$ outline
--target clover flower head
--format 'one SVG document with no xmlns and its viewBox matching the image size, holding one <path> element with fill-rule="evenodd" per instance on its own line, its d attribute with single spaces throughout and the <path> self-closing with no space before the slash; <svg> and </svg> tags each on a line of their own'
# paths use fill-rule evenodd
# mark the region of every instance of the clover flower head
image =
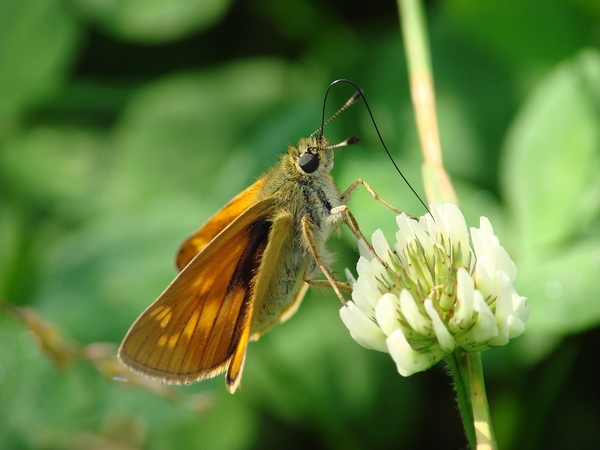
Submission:
<svg viewBox="0 0 600 450">
<path fill-rule="evenodd" d="M 372 247 L 379 258 L 374 257 L 366 244 L 359 242 L 361 256 L 357 264 L 358 278 L 353 283 L 352 300 L 340 309 L 341 318 L 355 340 L 365 347 L 389 353 L 395 362 L 401 375 L 406 376 L 427 369 L 458 347 L 468 352 L 478 352 L 493 346 L 505 345 L 509 340 L 522 334 L 529 314 L 529 304 L 527 298 L 520 296 L 515 289 L 516 267 L 506 251 L 500 244 L 488 219 L 481 216 L 479 228 L 470 228 L 470 240 L 465 220 L 461 212 L 454 204 L 448 203 L 441 205 L 432 205 L 429 213 L 417 220 L 402 213 L 396 218 L 399 229 L 395 236 L 396 241 L 391 247 L 379 229 L 372 236 Z"/>
</svg>

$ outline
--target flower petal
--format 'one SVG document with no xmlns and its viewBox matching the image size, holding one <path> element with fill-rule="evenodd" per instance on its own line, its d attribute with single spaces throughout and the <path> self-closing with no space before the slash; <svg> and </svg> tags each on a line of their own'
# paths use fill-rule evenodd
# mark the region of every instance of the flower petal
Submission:
<svg viewBox="0 0 600 450">
<path fill-rule="evenodd" d="M 431 298 L 426 298 L 424 302 L 424 306 L 427 313 L 433 324 L 434 331 L 440 348 L 446 353 L 451 353 L 456 346 L 456 342 L 442 321 L 434 307 Z"/>
<path fill-rule="evenodd" d="M 470 342 L 477 345 L 486 344 L 491 339 L 498 336 L 499 332 L 497 323 L 493 313 L 485 301 L 480 291 L 476 290 L 474 294 L 473 303 L 474 310 L 478 312 L 477 320 L 475 324 L 468 333 L 468 337 Z"/>
<path fill-rule="evenodd" d="M 400 259 L 405 267 L 407 267 L 409 262 L 405 256 L 410 253 L 410 249 L 421 247 L 423 248 L 422 254 L 431 254 L 433 249 L 433 239 L 426 233 L 426 229 L 421 224 L 421 222 L 407 216 L 407 215 L 403 213 L 396 217 L 396 220 L 400 230 L 395 235 L 397 242 L 394 246 Z"/>
<path fill-rule="evenodd" d="M 472 323 L 474 311 L 473 310 L 473 299 L 475 290 L 472 278 L 464 268 L 459 268 L 457 272 L 457 298 L 456 307 L 453 318 L 450 320 L 449 325 L 452 331 L 456 333 L 460 332 L 469 327 Z"/>
<path fill-rule="evenodd" d="M 349 282 L 352 287 L 356 284 L 356 279 L 352 273 L 348 268 L 345 268 L 345 273 L 347 281 Z"/>
<path fill-rule="evenodd" d="M 363 239 L 358 239 L 358 243 L 357 244 L 360 256 L 364 258 L 368 261 L 371 261 L 374 257 L 366 243 Z"/>
<path fill-rule="evenodd" d="M 372 244 L 374 249 L 377 254 L 381 259 L 389 264 L 391 264 L 390 256 L 391 250 L 389 245 L 381 229 L 377 229 L 372 236 Z"/>
<path fill-rule="evenodd" d="M 375 320 L 385 335 L 390 335 L 394 330 L 399 328 L 398 313 L 399 302 L 398 297 L 390 293 L 385 293 L 379 300 L 375 309 Z"/>
<path fill-rule="evenodd" d="M 464 216 L 458 207 L 452 203 L 445 203 L 443 206 L 443 213 L 447 226 L 447 235 L 451 243 L 453 248 L 458 249 L 459 245 L 462 250 L 463 254 L 467 252 L 467 249 L 470 249 L 469 242 L 469 235 Z"/>
<path fill-rule="evenodd" d="M 365 257 L 360 257 L 357 266 L 358 278 L 356 283 L 353 288 L 352 299 L 363 313 L 369 316 L 373 316 L 374 309 L 377 302 L 381 296 L 376 280 L 376 274 L 373 272 L 372 261 L 370 263 Z"/>
<path fill-rule="evenodd" d="M 486 217 L 480 217 L 480 228 L 471 228 L 471 236 L 475 253 L 477 260 L 485 261 L 484 267 L 489 267 L 488 271 L 493 272 L 500 270 L 504 271 L 509 277 L 513 285 L 516 280 L 516 266 L 504 248 L 499 243 L 498 238 L 494 235 L 492 225 Z"/>
<path fill-rule="evenodd" d="M 519 336 L 523 333 L 525 329 L 525 325 L 524 321 L 520 319 L 517 315 L 511 315 L 508 319 L 507 324 L 508 322 L 508 330 L 509 330 L 508 334 L 509 340 Z"/>
<path fill-rule="evenodd" d="M 397 367 L 398 372 L 403 376 L 409 376 L 417 372 L 424 371 L 436 362 L 432 353 L 420 353 L 412 348 L 399 328 L 393 332 L 386 340 L 388 350 Z"/>
<path fill-rule="evenodd" d="M 513 309 L 518 317 L 524 322 L 528 321 L 529 315 L 530 308 L 528 298 L 518 295 L 516 292 L 512 294 L 513 300 Z"/>
<path fill-rule="evenodd" d="M 409 290 L 403 289 L 400 295 L 399 301 L 401 313 L 404 318 L 415 332 L 422 335 L 426 335 L 430 333 L 432 326 L 431 322 L 420 310 Z"/>
<path fill-rule="evenodd" d="M 364 347 L 383 352 L 387 352 L 386 336 L 374 322 L 362 313 L 353 302 L 349 302 L 340 309 L 340 315 L 342 320 L 350 332 L 351 335 L 355 341 Z"/>
<path fill-rule="evenodd" d="M 502 271 L 498 271 L 498 295 L 496 311 L 496 319 L 499 330 L 499 335 L 490 342 L 491 345 L 504 345 L 511 339 L 518 336 L 523 333 L 526 321 L 529 315 L 529 303 L 527 298 L 518 295 L 508 275 Z"/>
</svg>

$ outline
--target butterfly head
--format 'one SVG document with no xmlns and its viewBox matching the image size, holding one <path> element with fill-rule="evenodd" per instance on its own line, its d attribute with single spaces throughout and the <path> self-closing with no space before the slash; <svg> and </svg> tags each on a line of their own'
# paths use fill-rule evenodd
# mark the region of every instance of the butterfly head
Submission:
<svg viewBox="0 0 600 450">
<path fill-rule="evenodd" d="M 317 176 L 324 173 L 328 173 L 332 170 L 334 163 L 334 149 L 340 147 L 352 144 L 358 142 L 358 138 L 351 138 L 335 145 L 330 145 L 326 138 L 318 135 L 312 136 L 300 139 L 297 147 L 290 147 L 289 156 L 293 159 L 294 165 L 298 173 L 302 176 Z"/>
<path fill-rule="evenodd" d="M 326 172 L 330 172 L 333 167 L 333 148 L 323 136 L 313 136 L 299 140 L 298 148 L 294 148 L 293 156 L 296 168 L 300 174 L 307 176 L 316 176 L 321 173 Z"/>
</svg>

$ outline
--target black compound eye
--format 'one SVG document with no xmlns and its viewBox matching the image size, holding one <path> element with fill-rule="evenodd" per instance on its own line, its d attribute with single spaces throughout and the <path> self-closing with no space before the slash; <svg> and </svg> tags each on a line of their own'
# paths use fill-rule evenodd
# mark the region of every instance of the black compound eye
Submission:
<svg viewBox="0 0 600 450">
<path fill-rule="evenodd" d="M 305 153 L 299 158 L 299 164 L 303 171 L 307 173 L 313 173 L 318 169 L 319 165 L 319 158 L 317 154 Z"/>
</svg>

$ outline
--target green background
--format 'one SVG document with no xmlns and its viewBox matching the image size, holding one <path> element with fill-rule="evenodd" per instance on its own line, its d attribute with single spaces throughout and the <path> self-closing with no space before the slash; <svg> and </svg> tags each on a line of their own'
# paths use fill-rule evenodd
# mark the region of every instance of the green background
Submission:
<svg viewBox="0 0 600 450">
<path fill-rule="evenodd" d="M 422 193 L 419 152 L 395 3 L 300 0 L 237 1 L 215 0 L 0 0 L 0 297 L 15 306 L 28 306 L 57 327 L 61 337 L 85 345 L 100 342 L 118 344 L 137 315 L 158 296 L 174 276 L 173 256 L 181 241 L 215 211 L 276 161 L 276 155 L 319 126 L 324 91 L 335 78 L 350 78 L 364 90 L 389 148 L 416 189 Z M 488 216 L 519 269 L 518 292 L 531 300 L 531 316 L 525 334 L 505 347 L 484 352 L 483 359 L 492 416 L 500 448 L 591 448 L 599 445 L 600 397 L 597 362 L 600 345 L 600 231 L 600 4 L 595 0 L 450 0 L 426 2 L 444 157 L 470 225 L 478 225 L 478 215 Z M 464 448 L 466 444 L 448 376 L 441 365 L 406 379 L 399 376 L 389 356 L 364 349 L 353 342 L 338 316 L 339 302 L 327 289 L 311 292 L 295 317 L 250 345 L 242 388 L 234 397 L 225 391 L 222 377 L 188 387 L 159 390 L 112 380 L 81 357 L 59 369 L 38 347 L 22 321 L 0 311 L 0 449 L 137 449 L 203 448 L 210 449 L 312 448 L 319 449 Z M 364 107 L 358 104 L 327 127 L 327 135 L 334 143 L 356 134 L 362 143 L 338 151 L 334 176 L 342 189 L 361 176 L 386 199 L 414 216 L 424 212 L 386 158 Z M 349 204 L 367 236 L 380 226 L 392 237 L 394 216 L 361 189 Z M 336 271 L 355 266 L 355 238 L 345 229 L 328 247 L 337 252 Z M 330 114 L 354 92 L 349 86 L 338 86 L 327 103 Z"/>
</svg>

